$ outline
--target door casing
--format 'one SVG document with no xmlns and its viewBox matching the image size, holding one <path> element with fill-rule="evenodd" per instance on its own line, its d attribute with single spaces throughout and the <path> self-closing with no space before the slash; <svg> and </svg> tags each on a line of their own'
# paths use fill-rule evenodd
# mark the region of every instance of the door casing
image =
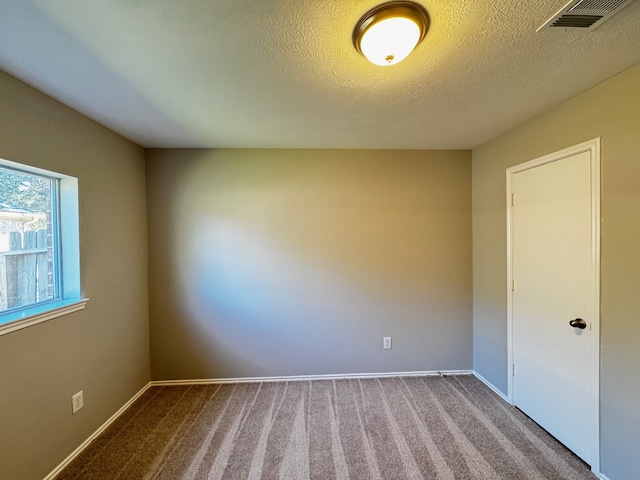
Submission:
<svg viewBox="0 0 640 480">
<path fill-rule="evenodd" d="M 594 272 L 592 297 L 594 317 L 593 321 L 594 343 L 593 389 L 596 398 L 593 399 L 594 409 L 592 421 L 594 429 L 593 450 L 593 463 L 590 468 L 596 475 L 600 475 L 600 413 L 599 400 L 600 328 L 600 171 L 601 167 L 600 154 L 600 137 L 593 139 L 512 167 L 508 168 L 506 172 L 507 252 L 507 295 L 508 387 L 507 397 L 510 403 L 514 406 L 513 374 L 514 370 L 513 311 L 513 297 L 512 244 L 513 224 L 512 220 L 513 178 L 516 173 L 538 167 L 550 163 L 584 152 L 590 152 L 592 178 L 591 179 L 591 196 L 592 222 L 591 229 L 593 249 L 591 253 L 592 271 Z"/>
</svg>

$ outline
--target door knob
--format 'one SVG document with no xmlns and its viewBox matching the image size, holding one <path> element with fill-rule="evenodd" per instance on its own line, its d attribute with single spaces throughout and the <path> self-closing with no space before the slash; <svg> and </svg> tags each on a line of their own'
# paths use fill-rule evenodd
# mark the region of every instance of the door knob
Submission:
<svg viewBox="0 0 640 480">
<path fill-rule="evenodd" d="M 584 329 L 586 328 L 587 324 L 583 319 L 579 318 L 572 320 L 569 322 L 570 326 L 575 328 Z"/>
</svg>

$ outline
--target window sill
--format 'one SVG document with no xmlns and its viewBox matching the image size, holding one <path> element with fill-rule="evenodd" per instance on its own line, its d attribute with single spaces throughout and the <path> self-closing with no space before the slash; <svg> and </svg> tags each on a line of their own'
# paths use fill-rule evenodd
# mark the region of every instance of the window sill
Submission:
<svg viewBox="0 0 640 480">
<path fill-rule="evenodd" d="M 84 309 L 89 299 L 75 299 L 71 300 L 63 300 L 36 306 L 15 312 L 4 314 L 0 314 L 0 336 L 34 325 Z"/>
</svg>

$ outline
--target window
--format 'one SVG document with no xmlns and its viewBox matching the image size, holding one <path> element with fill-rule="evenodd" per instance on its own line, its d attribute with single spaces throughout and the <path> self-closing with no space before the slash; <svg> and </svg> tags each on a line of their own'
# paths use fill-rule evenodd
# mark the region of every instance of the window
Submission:
<svg viewBox="0 0 640 480">
<path fill-rule="evenodd" d="M 58 179 L 26 173 L 6 168 L 0 168 L 0 312 L 48 301 L 56 297 L 59 291 L 57 234 L 58 214 L 55 202 L 57 198 Z"/>
<path fill-rule="evenodd" d="M 86 303 L 80 296 L 79 267 L 78 208 L 77 178 L 23 165 L 0 159 L 0 335 L 82 309 Z"/>
</svg>

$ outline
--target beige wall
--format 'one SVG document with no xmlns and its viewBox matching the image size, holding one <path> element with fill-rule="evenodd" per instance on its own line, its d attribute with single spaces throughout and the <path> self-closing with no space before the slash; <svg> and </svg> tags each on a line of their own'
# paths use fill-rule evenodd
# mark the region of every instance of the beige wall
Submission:
<svg viewBox="0 0 640 480">
<path fill-rule="evenodd" d="M 152 378 L 156 379 L 407 371 L 471 368 L 471 183 L 470 152 L 215 150 L 149 150 L 147 155 Z M 149 380 L 145 175 L 142 149 L 10 77 L 0 73 L 0 157 L 79 177 L 83 293 L 91 299 L 86 310 L 0 337 L 0 478 L 27 480 L 42 478 Z M 640 146 L 640 66 L 636 66 L 473 151 L 473 367 L 501 390 L 506 392 L 505 168 L 601 135 L 603 171 L 602 218 L 602 471 L 613 480 L 631 478 L 640 433 L 638 353 L 640 297 Z M 79 415 L 70 415 L 70 396 L 83 388 L 86 406 Z M 380 349 L 383 335 L 395 338 L 391 352 Z"/>
<path fill-rule="evenodd" d="M 471 183 L 470 152 L 254 150 L 149 150 L 147 156 L 150 253 L 151 374 L 154 380 L 464 369 L 471 369 Z M 382 350 L 382 336 L 393 336 L 393 350 Z"/>
<path fill-rule="evenodd" d="M 640 64 L 583 93 L 473 151 L 473 186 L 474 352 L 474 368 L 503 392 L 507 390 L 505 172 L 506 168 L 596 137 L 602 137 L 601 318 L 601 424 L 602 472 L 612 480 L 638 478 L 637 454 L 640 443 L 640 411 L 637 406 L 640 395 L 640 321 L 638 315 L 640 311 Z"/>
<path fill-rule="evenodd" d="M 144 155 L 141 148 L 5 74 L 0 72 L 0 157 L 74 176 L 79 179 L 80 213 L 81 271 L 83 294 L 91 299 L 85 310 L 5 335 L 0 337 L 0 476 L 4 480 L 41 480 L 149 381 L 147 265 Z M 79 390 L 84 390 L 85 407 L 78 414 L 71 416 L 71 396 Z"/>
</svg>

